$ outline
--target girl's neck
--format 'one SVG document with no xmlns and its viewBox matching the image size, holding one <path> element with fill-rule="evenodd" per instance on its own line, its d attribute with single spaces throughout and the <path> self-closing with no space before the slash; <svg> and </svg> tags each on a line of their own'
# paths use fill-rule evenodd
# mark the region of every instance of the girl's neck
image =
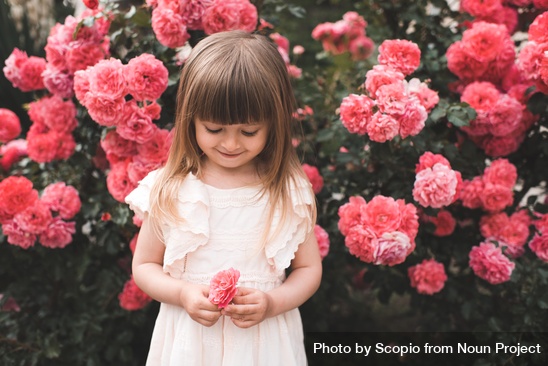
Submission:
<svg viewBox="0 0 548 366">
<path fill-rule="evenodd" d="M 240 171 L 232 172 L 229 170 L 218 169 L 214 164 L 208 164 L 207 159 L 204 159 L 201 171 L 198 178 L 204 183 L 213 187 L 223 189 L 229 189 L 250 186 L 255 186 L 261 184 L 261 180 L 258 167 L 254 167 L 245 171 Z"/>
</svg>

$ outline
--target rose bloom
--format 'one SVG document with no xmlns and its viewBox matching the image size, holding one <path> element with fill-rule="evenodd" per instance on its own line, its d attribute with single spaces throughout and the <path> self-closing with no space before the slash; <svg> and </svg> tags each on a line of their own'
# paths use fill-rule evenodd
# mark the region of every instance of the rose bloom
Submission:
<svg viewBox="0 0 548 366">
<path fill-rule="evenodd" d="M 123 118 L 122 114 L 125 112 L 126 104 L 123 97 L 117 98 L 113 98 L 89 92 L 85 96 L 86 107 L 91 118 L 101 126 L 109 127 L 116 126 Z"/>
<path fill-rule="evenodd" d="M 481 21 L 473 24 L 473 27 L 463 32 L 462 42 L 463 42 L 466 52 L 480 62 L 489 62 L 495 60 L 503 50 L 504 42 L 505 39 L 510 37 L 509 33 L 504 25 L 494 24 Z"/>
<path fill-rule="evenodd" d="M 71 219 L 80 211 L 81 203 L 78 192 L 74 187 L 68 186 L 63 182 L 56 182 L 58 183 L 51 184 L 46 187 L 42 195 L 41 199 L 44 203 L 51 211 L 58 212 L 60 217 L 64 219 Z"/>
<path fill-rule="evenodd" d="M 339 207 L 338 212 L 339 218 L 338 227 L 340 231 L 344 236 L 348 235 L 348 231 L 354 226 L 358 225 L 362 220 L 362 213 L 363 209 L 366 205 L 366 202 L 364 198 L 359 196 L 354 196 L 349 198 L 349 202 Z"/>
<path fill-rule="evenodd" d="M 168 71 L 163 62 L 159 60 L 152 54 L 142 54 L 129 61 L 124 71 L 125 77 L 127 81 L 129 93 L 138 101 L 149 100 L 154 101 L 160 97 L 167 87 L 168 81 Z"/>
<path fill-rule="evenodd" d="M 31 234 L 40 234 L 46 229 L 53 219 L 51 212 L 48 207 L 40 200 L 36 200 L 33 205 L 29 206 L 15 215 L 13 220 L 22 230 Z"/>
<path fill-rule="evenodd" d="M 162 164 L 158 162 L 152 162 L 146 161 L 140 158 L 140 156 L 134 156 L 131 160 L 127 167 L 127 174 L 129 178 L 131 183 L 136 185 L 150 172 L 162 166 Z"/>
<path fill-rule="evenodd" d="M 374 232 L 368 227 L 359 224 L 350 227 L 345 238 L 345 246 L 348 248 L 350 253 L 366 263 L 372 263 L 375 261 L 376 245 L 377 238 Z"/>
<path fill-rule="evenodd" d="M 517 168 L 511 163 L 506 159 L 502 158 L 493 161 L 490 166 L 486 167 L 483 174 L 483 178 L 484 182 L 488 182 L 501 185 L 511 189 L 515 186 L 518 176 L 517 172 Z"/>
<path fill-rule="evenodd" d="M 425 107 L 421 105 L 419 101 L 414 98 L 410 98 L 406 106 L 404 113 L 398 117 L 398 121 L 400 126 L 399 133 L 402 138 L 405 138 L 409 136 L 415 136 L 421 132 L 425 125 L 425 123 L 428 117 Z"/>
<path fill-rule="evenodd" d="M 125 96 L 127 92 L 126 88 L 125 67 L 119 59 L 112 58 L 100 61 L 91 68 L 86 70 L 90 71 L 87 77 L 89 84 L 89 90 L 93 93 L 102 96 L 110 97 L 108 99 L 117 99 Z"/>
<path fill-rule="evenodd" d="M 539 14 L 529 26 L 528 33 L 528 40 L 534 42 L 540 43 L 544 43 L 548 42 L 548 13 L 544 12 Z M 548 1 L 544 0 L 546 8 L 548 8 Z"/>
<path fill-rule="evenodd" d="M 347 128 L 349 132 L 363 135 L 367 133 L 367 125 L 371 119 L 373 107 L 375 106 L 375 102 L 366 95 L 361 95 L 351 94 L 343 99 L 339 109 L 340 113 L 340 117 L 343 125 Z"/>
<path fill-rule="evenodd" d="M 50 131 L 46 133 L 36 133 L 32 132 L 32 126 L 31 129 L 27 135 L 27 142 L 28 140 L 27 149 L 28 155 L 30 159 L 36 162 L 41 163 L 49 162 L 53 161 L 56 157 L 59 144 L 59 135 L 53 131 Z"/>
<path fill-rule="evenodd" d="M 131 311 L 138 310 L 143 308 L 152 301 L 152 298 L 150 297 L 139 288 L 134 281 L 133 276 L 126 282 L 122 291 L 118 297 L 120 305 L 123 309 Z"/>
<path fill-rule="evenodd" d="M 365 35 L 362 35 L 350 40 L 349 43 L 348 49 L 351 55 L 352 60 L 356 61 L 359 60 L 365 60 L 371 56 L 375 46 L 373 40 Z"/>
<path fill-rule="evenodd" d="M 414 199 L 424 207 L 428 207 L 439 208 L 451 204 L 454 200 L 457 190 L 458 180 L 455 171 L 442 164 L 437 163 L 431 168 L 427 168 L 417 173 L 414 185 L 413 194 Z"/>
<path fill-rule="evenodd" d="M 398 71 L 394 70 L 387 66 L 383 65 L 376 65 L 366 73 L 365 87 L 369 94 L 375 99 L 377 91 L 381 86 L 396 83 L 400 83 L 404 81 L 405 75 Z"/>
<path fill-rule="evenodd" d="M 502 252 L 500 248 L 491 243 L 484 242 L 477 246 L 473 247 L 469 254 L 469 264 L 476 275 L 492 284 L 499 284 L 510 280 L 510 277 L 515 266 Z"/>
<path fill-rule="evenodd" d="M 163 164 L 166 161 L 172 141 L 173 137 L 173 133 L 165 129 L 158 128 L 154 136 L 150 140 L 143 144 L 137 144 L 137 154 L 139 155 L 140 159 L 146 162 Z"/>
<path fill-rule="evenodd" d="M 21 176 L 10 176 L 0 181 L 0 222 L 4 222 L 4 220 L 10 219 L 16 214 L 24 210 L 28 207 L 33 205 L 38 199 L 38 192 L 33 187 L 33 183 L 25 177 Z"/>
<path fill-rule="evenodd" d="M 399 203 L 392 198 L 379 195 L 376 196 L 362 208 L 362 223 L 371 228 L 375 235 L 380 237 L 387 232 L 393 232 L 398 230 L 401 224 L 402 215 Z"/>
<path fill-rule="evenodd" d="M 329 236 L 326 230 L 321 227 L 321 226 L 316 224 L 314 228 L 314 233 L 317 240 L 320 254 L 322 260 L 326 257 L 329 251 L 330 243 Z"/>
<path fill-rule="evenodd" d="M 494 184 L 489 182 L 485 182 L 484 188 L 480 197 L 482 204 L 482 208 L 487 211 L 494 212 L 500 211 L 509 206 L 513 203 L 513 193 L 512 189 L 499 184 Z"/>
<path fill-rule="evenodd" d="M 438 104 L 439 100 L 438 92 L 433 90 L 428 87 L 426 83 L 422 82 L 416 78 L 412 78 L 407 84 L 407 91 L 410 95 L 414 95 L 418 99 L 420 103 L 425 109 L 427 113 L 429 112 Z"/>
<path fill-rule="evenodd" d="M 145 109 L 139 107 L 133 99 L 132 101 L 125 103 L 124 112 L 116 130 L 119 135 L 125 139 L 134 141 L 138 144 L 142 144 L 154 138 L 158 128 L 152 121 L 152 119 Z"/>
<path fill-rule="evenodd" d="M 205 11 L 213 2 L 213 0 L 181 0 L 181 15 L 188 29 L 195 30 L 203 30 L 202 18 Z"/>
<path fill-rule="evenodd" d="M 0 143 L 6 143 L 18 137 L 21 133 L 21 126 L 20 121 L 18 117 L 15 113 L 8 109 L 0 108 Z"/>
<path fill-rule="evenodd" d="M 83 0 L 84 5 L 90 9 L 97 9 L 99 4 L 99 0 Z"/>
<path fill-rule="evenodd" d="M 131 181 L 128 175 L 128 167 L 129 161 L 123 161 L 112 165 L 106 180 L 108 192 L 118 201 L 123 203 L 125 198 L 137 185 Z"/>
<path fill-rule="evenodd" d="M 416 288 L 418 293 L 423 294 L 432 295 L 442 290 L 447 279 L 447 276 L 443 264 L 438 262 L 433 259 L 427 260 L 425 259 L 419 264 L 408 268 L 408 275 L 410 279 L 411 287 Z"/>
<path fill-rule="evenodd" d="M 369 138 L 373 141 L 381 143 L 391 140 L 396 136 L 397 136 L 400 128 L 400 126 L 398 122 L 395 118 L 388 114 L 384 114 L 378 111 L 372 116 L 371 120 L 367 126 L 367 131 Z"/>
<path fill-rule="evenodd" d="M 378 107 L 380 112 L 395 115 L 399 115 L 404 113 L 409 100 L 409 96 L 406 92 L 404 82 L 396 82 L 391 84 L 380 86 L 376 93 L 376 103 Z"/>
<path fill-rule="evenodd" d="M 60 70 L 55 68 L 48 65 L 42 74 L 43 81 L 45 86 L 51 94 L 56 95 L 62 98 L 67 99 L 71 98 L 74 94 L 73 88 L 74 84 L 73 79 L 73 74 L 72 74 L 65 70 Z"/>
<path fill-rule="evenodd" d="M 4 145 L 0 146 L 0 165 L 6 172 L 10 169 L 12 165 L 19 161 L 22 157 L 27 156 L 27 141 L 23 139 L 16 139 L 18 140 L 13 140 Z"/>
<path fill-rule="evenodd" d="M 28 113 L 30 118 L 35 124 L 42 125 L 43 132 L 47 132 L 50 130 L 60 133 L 71 133 L 77 126 L 78 122 L 76 118 L 77 111 L 74 103 L 70 100 L 63 100 L 60 96 L 52 95 L 54 96 L 44 97 L 34 102 L 30 102 Z"/>
<path fill-rule="evenodd" d="M 215 0 L 212 5 L 205 10 L 202 20 L 203 27 L 206 34 L 209 35 L 219 32 L 240 29 L 251 33 L 256 28 L 258 19 L 257 8 L 247 0 Z"/>
<path fill-rule="evenodd" d="M 316 194 L 320 193 L 323 188 L 324 182 L 323 178 L 320 174 L 318 168 L 307 164 L 302 164 L 302 168 L 308 178 L 308 179 L 312 185 L 313 192 Z"/>
<path fill-rule="evenodd" d="M 133 141 L 125 139 L 118 134 L 115 129 L 107 132 L 104 138 L 101 140 L 100 145 L 107 155 L 107 159 L 109 155 L 114 155 L 120 158 L 131 157 L 137 154 L 137 144 Z"/>
<path fill-rule="evenodd" d="M 152 10 L 152 28 L 159 42 L 166 47 L 172 48 L 183 47 L 190 37 L 187 31 L 187 28 L 181 15 L 168 8 L 158 7 Z"/>
<path fill-rule="evenodd" d="M 36 235 L 30 233 L 20 228 L 19 225 L 12 220 L 10 220 L 2 223 L 2 231 L 5 236 L 7 236 L 7 242 L 12 245 L 18 246 L 24 249 L 27 249 L 35 245 L 36 239 Z"/>
<path fill-rule="evenodd" d="M 230 303 L 237 292 L 237 283 L 240 276 L 240 272 L 232 268 L 221 271 L 214 275 L 210 283 L 208 299 L 220 309 L 225 308 Z"/>
<path fill-rule="evenodd" d="M 463 91 L 460 100 L 467 103 L 477 111 L 490 111 L 500 98 L 501 94 L 500 92 L 493 83 L 485 81 L 482 82 L 476 81 L 467 85 Z"/>
<path fill-rule="evenodd" d="M 441 237 L 449 236 L 453 233 L 456 226 L 456 221 L 452 214 L 449 211 L 441 209 L 435 217 L 429 217 L 428 221 L 432 222 L 435 226 L 435 231 L 432 233 L 436 236 Z"/>
<path fill-rule="evenodd" d="M 74 222 L 65 222 L 60 216 L 53 218 L 53 219 L 43 232 L 39 235 L 39 242 L 44 246 L 50 248 L 63 248 L 72 242 L 72 236 L 76 231 Z"/>
<path fill-rule="evenodd" d="M 404 262 L 412 247 L 409 237 L 405 234 L 398 231 L 386 232 L 374 242 L 376 247 L 374 264 L 379 264 L 393 266 Z"/>
<path fill-rule="evenodd" d="M 419 157 L 419 161 L 415 168 L 415 174 L 427 168 L 432 168 L 434 165 L 439 163 L 448 167 L 451 168 L 450 162 L 441 154 L 435 154 L 429 151 L 427 151 Z"/>
<path fill-rule="evenodd" d="M 460 79 L 470 81 L 479 79 L 484 74 L 488 67 L 488 63 L 479 61 L 472 56 L 468 54 L 462 41 L 457 41 L 449 46 L 446 52 L 447 64 L 448 69 Z"/>
<path fill-rule="evenodd" d="M 419 67 L 420 63 L 421 52 L 417 44 L 407 40 L 395 39 L 397 40 L 385 40 L 378 48 L 379 53 L 378 60 L 379 64 L 387 66 L 406 75 L 410 75 L 412 73 Z"/>
<path fill-rule="evenodd" d="M 525 135 L 522 131 L 518 134 L 516 130 L 516 132 L 508 135 L 502 136 L 487 136 L 479 141 L 474 141 L 478 146 L 484 150 L 486 154 L 492 157 L 501 157 L 506 156 L 516 151 L 524 140 Z"/>
<path fill-rule="evenodd" d="M 399 199 L 395 202 L 398 204 L 401 216 L 401 223 L 398 231 L 405 233 L 411 241 L 412 245 L 414 244 L 414 241 L 418 233 L 419 226 L 419 222 L 416 208 L 412 203 L 406 204 L 403 199 Z"/>
<path fill-rule="evenodd" d="M 19 88 L 21 91 L 26 92 L 43 89 L 45 88 L 41 75 L 46 67 L 46 60 L 35 56 L 28 57 L 25 52 L 15 48 L 10 55 L 5 61 L 5 66 L 3 70 L 5 76 L 12 84 L 15 88 Z"/>
<path fill-rule="evenodd" d="M 537 257 L 546 262 L 548 262 L 548 235 L 544 234 L 540 235 L 536 234 L 533 238 L 529 244 L 529 248 L 537 255 Z"/>
<path fill-rule="evenodd" d="M 489 132 L 496 136 L 505 136 L 514 132 L 520 127 L 522 116 L 522 111 L 524 107 L 519 101 L 505 94 L 501 96 L 501 97 L 489 112 Z"/>
</svg>

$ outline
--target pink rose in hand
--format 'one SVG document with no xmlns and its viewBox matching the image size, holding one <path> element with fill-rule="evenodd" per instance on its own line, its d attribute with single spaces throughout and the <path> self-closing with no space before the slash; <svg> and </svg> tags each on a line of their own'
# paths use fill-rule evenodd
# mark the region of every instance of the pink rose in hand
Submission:
<svg viewBox="0 0 548 366">
<path fill-rule="evenodd" d="M 240 272 L 232 268 L 221 271 L 216 274 L 212 279 L 210 283 L 210 289 L 208 298 L 212 303 L 217 305 L 221 309 L 226 307 L 234 297 L 237 291 L 237 283 L 240 276 Z"/>
</svg>

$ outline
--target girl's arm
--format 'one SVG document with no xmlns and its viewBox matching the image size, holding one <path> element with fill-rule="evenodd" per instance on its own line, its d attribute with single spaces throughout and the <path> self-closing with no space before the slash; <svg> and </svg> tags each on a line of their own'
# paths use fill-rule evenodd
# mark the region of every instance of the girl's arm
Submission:
<svg viewBox="0 0 548 366">
<path fill-rule="evenodd" d="M 218 308 L 208 300 L 209 287 L 207 286 L 193 284 L 171 277 L 163 271 L 163 260 L 165 249 L 165 245 L 157 236 L 152 229 L 148 214 L 145 214 L 142 226 L 139 233 L 136 247 L 132 263 L 132 270 L 134 279 L 139 288 L 157 301 L 183 307 L 188 312 L 192 319 L 203 325 L 208 326 L 215 324 L 221 314 Z"/>
<path fill-rule="evenodd" d="M 266 293 L 255 289 L 247 288 L 240 288 L 231 305 L 227 306 L 222 314 L 232 317 L 233 322 L 239 327 L 246 328 L 257 324 L 267 318 L 279 315 L 300 306 L 314 294 L 320 285 L 322 272 L 322 265 L 317 242 L 314 234 L 311 233 L 306 241 L 299 246 L 291 265 L 292 271 L 284 283 L 280 286 Z"/>
</svg>

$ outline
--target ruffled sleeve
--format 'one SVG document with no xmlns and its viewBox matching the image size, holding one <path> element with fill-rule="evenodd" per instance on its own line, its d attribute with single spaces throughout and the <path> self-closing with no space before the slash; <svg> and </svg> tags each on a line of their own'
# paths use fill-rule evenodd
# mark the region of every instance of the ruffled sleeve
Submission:
<svg viewBox="0 0 548 366">
<path fill-rule="evenodd" d="M 147 174 L 147 176 L 141 180 L 136 188 L 126 196 L 125 201 L 140 219 L 143 219 L 145 212 L 149 212 L 150 208 L 150 200 L 149 198 L 151 189 L 157 177 L 159 170 L 153 170 Z"/>
<path fill-rule="evenodd" d="M 292 205 L 292 211 L 286 217 L 284 222 L 280 223 L 281 219 L 281 209 L 275 211 L 271 228 L 271 233 L 277 233 L 277 235 L 266 244 L 265 251 L 269 264 L 274 266 L 279 271 L 283 271 L 288 268 L 295 255 L 299 245 L 304 242 L 313 229 L 313 225 L 310 210 L 315 198 L 309 181 L 304 178 L 299 177 L 296 182 L 291 184 L 290 189 L 290 193 Z M 281 223 L 282 227 L 278 228 Z"/>
<path fill-rule="evenodd" d="M 163 269 L 173 277 L 180 278 L 184 270 L 184 262 L 186 255 L 209 241 L 210 232 L 209 227 L 209 197 L 206 186 L 193 175 L 189 174 L 181 185 L 177 199 L 177 210 L 181 221 L 174 224 L 163 225 L 163 233 L 166 250 L 165 248 Z M 125 200 L 133 211 L 141 218 L 150 210 L 150 202 L 149 197 L 152 186 L 157 177 L 158 170 L 151 172 L 139 183 L 138 187 L 127 196 Z"/>
</svg>

